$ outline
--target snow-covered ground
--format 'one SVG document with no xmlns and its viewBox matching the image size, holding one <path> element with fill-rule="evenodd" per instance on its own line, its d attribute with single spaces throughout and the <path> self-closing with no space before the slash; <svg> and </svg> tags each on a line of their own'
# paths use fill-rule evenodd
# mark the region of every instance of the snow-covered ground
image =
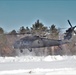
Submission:
<svg viewBox="0 0 76 75">
<path fill-rule="evenodd" d="M 69 75 L 67 74 L 72 75 L 76 75 L 76 56 L 59 56 L 61 55 L 56 56 L 52 56 L 48 55 L 50 56 L 37 56 L 39 57 L 35 56 L 27 56 L 13 57 L 0 57 L 0 75 Z"/>
</svg>

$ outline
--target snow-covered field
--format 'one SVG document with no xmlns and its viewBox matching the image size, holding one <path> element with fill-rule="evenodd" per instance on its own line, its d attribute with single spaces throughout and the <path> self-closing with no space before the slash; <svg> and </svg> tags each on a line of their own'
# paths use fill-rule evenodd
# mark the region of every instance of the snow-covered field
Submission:
<svg viewBox="0 0 76 75">
<path fill-rule="evenodd" d="M 76 75 L 76 56 L 59 56 L 61 55 L 56 56 L 52 56 L 48 55 L 50 56 L 37 56 L 39 57 L 35 56 L 27 56 L 13 57 L 0 57 L 0 75 Z"/>
</svg>

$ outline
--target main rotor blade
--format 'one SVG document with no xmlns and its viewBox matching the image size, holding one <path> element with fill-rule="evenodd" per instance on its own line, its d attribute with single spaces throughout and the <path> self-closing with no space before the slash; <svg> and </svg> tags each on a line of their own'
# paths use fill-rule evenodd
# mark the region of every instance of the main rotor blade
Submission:
<svg viewBox="0 0 76 75">
<path fill-rule="evenodd" d="M 72 29 L 72 26 L 69 20 L 68 21 L 68 22 Z"/>
</svg>

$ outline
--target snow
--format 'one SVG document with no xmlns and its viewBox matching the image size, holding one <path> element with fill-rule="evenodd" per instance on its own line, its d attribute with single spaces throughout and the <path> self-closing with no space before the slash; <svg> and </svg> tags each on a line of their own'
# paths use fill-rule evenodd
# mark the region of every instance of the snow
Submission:
<svg viewBox="0 0 76 75">
<path fill-rule="evenodd" d="M 15 70 L 5 71 L 1 71 L 0 74 L 3 75 L 19 75 L 23 74 L 21 75 L 25 74 L 30 75 L 30 74 L 35 75 L 45 75 L 46 74 L 47 75 L 54 74 L 58 75 L 56 74 L 76 74 L 76 70 L 74 69 L 69 68 L 69 70 L 68 72 L 68 68 L 58 69 L 42 69 L 36 68 L 38 69 L 31 69 L 27 70 L 21 69 L 23 70 L 19 69 L 21 70 Z"/>
<path fill-rule="evenodd" d="M 42 60 L 47 61 L 51 61 L 62 60 L 64 59 L 64 57 L 58 56 L 50 56 L 50 55 L 46 57 Z"/>
<path fill-rule="evenodd" d="M 43 61 L 53 61 L 62 60 L 70 58 L 71 60 L 71 58 L 76 59 L 76 56 L 64 56 L 56 55 L 58 56 L 53 56 L 47 55 L 49 56 L 23 56 L 17 57 L 19 56 L 13 57 L 0 57 L 0 62 L 28 62 L 32 61 L 30 62 L 34 61 L 32 62 Z"/>
<path fill-rule="evenodd" d="M 47 55 L 49 56 L 23 56 L 17 57 L 19 56 L 13 57 L 0 57 L 0 75 L 76 75 L 76 56 L 75 55 L 73 56 L 64 56 L 56 55 L 58 56 L 53 56 Z"/>
<path fill-rule="evenodd" d="M 44 57 L 46 56 L 25 56 L 17 57 L 19 56 L 15 57 L 0 57 L 0 62 L 28 62 L 33 61 L 33 62 L 37 61 L 35 62 L 40 61 L 51 61 L 62 60 L 66 57 L 63 56 L 63 57 L 59 55 L 60 56 L 49 56 L 51 55 Z"/>
</svg>

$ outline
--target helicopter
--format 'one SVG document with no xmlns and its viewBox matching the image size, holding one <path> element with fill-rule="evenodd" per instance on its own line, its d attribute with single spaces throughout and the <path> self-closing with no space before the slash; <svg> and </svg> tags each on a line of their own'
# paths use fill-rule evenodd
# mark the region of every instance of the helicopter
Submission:
<svg viewBox="0 0 76 75">
<path fill-rule="evenodd" d="M 72 37 L 72 33 L 74 30 L 76 26 L 72 27 L 72 26 L 69 20 L 68 19 L 68 23 L 69 23 L 71 27 L 67 29 L 69 30 L 66 30 L 66 35 L 64 36 L 64 40 L 58 40 L 50 39 L 38 36 L 34 35 L 36 36 L 31 35 L 33 36 L 28 36 L 24 37 L 19 40 L 15 42 L 13 46 L 14 46 L 14 49 L 20 49 L 21 53 L 22 52 L 24 51 L 21 49 L 28 49 L 31 53 L 33 48 L 38 48 L 47 47 L 58 46 L 61 50 L 61 45 L 69 43 L 68 39 L 69 41 Z"/>
<path fill-rule="evenodd" d="M 63 41 L 61 40 L 57 40 L 45 38 L 37 36 L 29 36 L 22 38 L 19 40 L 15 42 L 14 47 L 16 49 L 20 49 L 22 53 L 22 49 L 26 49 L 25 48 L 29 50 L 31 53 L 32 49 L 33 48 L 39 48 L 44 47 L 57 46 L 60 48 L 60 45 L 68 43 L 68 42 Z"/>
</svg>

